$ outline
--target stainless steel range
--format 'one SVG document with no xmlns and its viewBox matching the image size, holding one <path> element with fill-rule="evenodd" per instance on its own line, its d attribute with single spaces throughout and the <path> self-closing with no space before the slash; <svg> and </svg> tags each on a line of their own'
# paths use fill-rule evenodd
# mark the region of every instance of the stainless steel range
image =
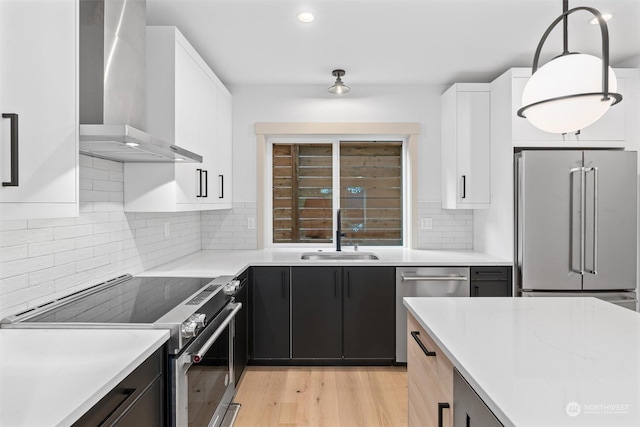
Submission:
<svg viewBox="0 0 640 427">
<path fill-rule="evenodd" d="M 169 424 L 173 426 L 220 426 L 227 415 L 226 424 L 232 423 L 239 406 L 232 403 L 235 392 L 233 342 L 235 334 L 235 317 L 242 308 L 242 304 L 235 302 L 234 297 L 241 284 L 230 276 L 222 276 L 215 279 L 187 278 L 145 278 L 123 275 L 85 290 L 3 319 L 0 323 L 3 328 L 123 328 L 157 328 L 170 330 L 170 338 L 167 344 L 168 364 Z"/>
</svg>

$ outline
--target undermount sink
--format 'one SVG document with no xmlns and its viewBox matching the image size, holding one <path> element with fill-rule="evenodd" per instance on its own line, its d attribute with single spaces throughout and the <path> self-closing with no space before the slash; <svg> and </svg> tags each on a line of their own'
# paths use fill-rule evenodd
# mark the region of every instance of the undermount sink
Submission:
<svg viewBox="0 0 640 427">
<path fill-rule="evenodd" d="M 375 253 L 371 252 L 343 252 L 331 251 L 323 252 L 317 251 L 319 252 L 306 252 L 301 254 L 301 259 L 306 260 L 379 260 L 379 257 Z"/>
</svg>

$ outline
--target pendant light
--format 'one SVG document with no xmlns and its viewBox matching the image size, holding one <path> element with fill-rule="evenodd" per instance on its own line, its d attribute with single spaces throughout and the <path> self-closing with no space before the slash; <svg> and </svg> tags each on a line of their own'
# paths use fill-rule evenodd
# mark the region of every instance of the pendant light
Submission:
<svg viewBox="0 0 640 427">
<path fill-rule="evenodd" d="M 522 97 L 522 107 L 518 110 L 517 115 L 528 119 L 536 128 L 553 133 L 565 133 L 576 132 L 592 124 L 605 114 L 609 108 L 622 100 L 622 95 L 616 93 L 617 85 L 615 74 L 609 64 L 609 40 L 607 24 L 599 11 L 590 7 L 578 7 L 568 10 L 568 0 L 563 0 L 563 12 L 546 30 L 536 49 L 532 69 L 532 75 L 525 87 Z M 586 11 L 592 13 L 600 26 L 602 42 L 602 58 L 568 51 L 568 16 L 579 11 Z M 540 53 L 547 38 L 556 25 L 563 20 L 563 53 L 538 69 Z"/>
<path fill-rule="evenodd" d="M 336 79 L 335 84 L 330 87 L 327 90 L 329 93 L 339 95 L 348 93 L 350 91 L 350 87 L 344 84 L 341 77 L 345 75 L 345 71 L 340 69 L 332 70 L 332 74 Z"/>
</svg>

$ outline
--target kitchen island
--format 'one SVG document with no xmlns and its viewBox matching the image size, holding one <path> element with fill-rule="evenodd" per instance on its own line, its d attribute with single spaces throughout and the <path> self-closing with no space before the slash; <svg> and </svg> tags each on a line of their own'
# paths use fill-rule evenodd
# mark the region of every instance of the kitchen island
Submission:
<svg viewBox="0 0 640 427">
<path fill-rule="evenodd" d="M 110 330 L 88 329 L 81 330 L 63 329 L 0 329 L 0 426 L 19 427 L 69 426 L 80 418 L 169 339 L 169 330 Z"/>
<path fill-rule="evenodd" d="M 433 342 L 451 362 L 499 421 L 506 426 L 640 426 L 640 314 L 594 298 L 405 298 L 404 305 Z M 457 405 L 454 398 L 452 409 Z"/>
</svg>

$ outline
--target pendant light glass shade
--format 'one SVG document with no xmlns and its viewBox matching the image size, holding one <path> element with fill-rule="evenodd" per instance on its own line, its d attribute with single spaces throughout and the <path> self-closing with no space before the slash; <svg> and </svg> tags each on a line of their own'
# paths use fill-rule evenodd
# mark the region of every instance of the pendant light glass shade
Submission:
<svg viewBox="0 0 640 427">
<path fill-rule="evenodd" d="M 333 70 L 332 75 L 336 77 L 335 84 L 330 87 L 326 90 L 330 93 L 339 95 L 348 93 L 350 91 L 350 87 L 344 84 L 341 77 L 345 75 L 345 70 Z"/>
<path fill-rule="evenodd" d="M 531 124 L 540 129 L 552 133 L 569 133 L 576 132 L 592 124 L 603 116 L 609 108 L 622 100 L 622 95 L 616 93 L 617 85 L 615 74 L 609 64 L 609 38 L 607 25 L 599 10 L 584 6 L 568 9 L 568 0 L 563 0 L 563 13 L 552 22 L 545 32 L 537 47 L 532 68 L 532 75 L 525 87 L 522 97 L 522 107 L 518 110 L 517 115 L 528 119 Z M 568 47 L 568 16 L 579 11 L 590 12 L 596 19 L 600 28 L 602 44 L 602 59 L 589 55 L 569 52 Z M 541 50 L 550 33 L 559 22 L 563 22 L 563 53 L 538 69 Z"/>
<path fill-rule="evenodd" d="M 603 63 L 601 59 L 592 55 L 580 54 L 567 54 L 554 59 L 543 66 L 532 75 L 525 87 L 522 97 L 522 105 L 529 106 L 522 114 L 536 127 L 549 133 L 572 133 L 589 126 L 602 117 L 616 100 L 613 96 L 603 101 L 602 86 Z M 612 68 L 608 66 L 609 82 L 609 92 L 617 92 L 617 81 Z"/>
</svg>

